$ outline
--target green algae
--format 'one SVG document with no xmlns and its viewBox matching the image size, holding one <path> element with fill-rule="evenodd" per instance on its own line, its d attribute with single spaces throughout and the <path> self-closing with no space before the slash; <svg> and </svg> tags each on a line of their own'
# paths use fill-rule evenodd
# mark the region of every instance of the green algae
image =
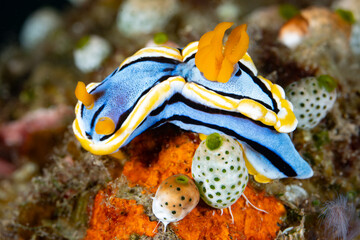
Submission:
<svg viewBox="0 0 360 240">
<path fill-rule="evenodd" d="M 320 87 L 321 87 L 325 89 L 329 92 L 331 92 L 335 90 L 337 86 L 337 82 L 334 78 L 329 75 L 320 75 L 317 79 Z"/>
<path fill-rule="evenodd" d="M 155 43 L 161 45 L 159 44 L 163 44 L 167 42 L 168 40 L 168 35 L 166 33 L 162 33 L 162 32 L 160 33 L 156 33 L 153 38 L 154 42 Z"/>
<path fill-rule="evenodd" d="M 319 132 L 318 132 L 313 135 L 313 139 L 315 143 L 316 148 L 319 149 L 325 145 L 326 144 L 330 143 L 330 140 L 328 131 L 324 130 L 323 130 Z"/>
<path fill-rule="evenodd" d="M 285 20 L 289 20 L 294 17 L 300 13 L 300 10 L 298 8 L 291 4 L 281 4 L 278 9 L 280 16 L 284 18 Z"/>
<path fill-rule="evenodd" d="M 89 35 L 87 36 L 82 37 L 78 42 L 77 41 L 76 48 L 79 49 L 84 48 L 89 42 L 90 41 L 90 37 Z"/>
<path fill-rule="evenodd" d="M 335 13 L 339 16 L 345 21 L 350 24 L 354 24 L 356 21 L 356 20 L 352 11 L 346 9 L 342 9 L 340 8 L 335 10 Z"/>
<path fill-rule="evenodd" d="M 219 133 L 213 133 L 209 135 L 206 139 L 206 144 L 207 148 L 211 150 L 215 150 L 219 148 L 222 144 L 223 139 L 222 138 Z"/>
</svg>

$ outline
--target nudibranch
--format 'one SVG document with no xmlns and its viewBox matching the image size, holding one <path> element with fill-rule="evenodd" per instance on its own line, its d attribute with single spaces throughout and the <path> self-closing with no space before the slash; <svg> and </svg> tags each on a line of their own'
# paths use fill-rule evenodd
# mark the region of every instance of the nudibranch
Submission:
<svg viewBox="0 0 360 240">
<path fill-rule="evenodd" d="M 242 145 L 247 159 L 255 171 L 266 179 L 276 179 L 288 177 L 309 178 L 313 173 L 311 168 L 296 150 L 287 134 L 296 128 L 297 121 L 293 113 L 292 104 L 286 100 L 284 91 L 281 87 L 258 75 L 255 65 L 247 52 L 249 38 L 246 32 L 246 25 L 237 26 L 230 34 L 223 47 L 223 38 L 226 30 L 231 27 L 232 23 L 224 22 L 217 25 L 214 30 L 203 35 L 199 42 L 192 42 L 182 49 L 166 47 L 157 47 L 143 48 L 127 59 L 101 83 L 91 83 L 86 86 L 80 81 L 76 88 L 76 95 L 79 101 L 75 108 L 76 118 L 73 125 L 75 135 L 85 149 L 97 155 L 113 154 L 147 129 L 157 127 L 165 123 L 171 123 L 183 129 L 208 135 L 215 132 L 236 138 Z"/>
</svg>

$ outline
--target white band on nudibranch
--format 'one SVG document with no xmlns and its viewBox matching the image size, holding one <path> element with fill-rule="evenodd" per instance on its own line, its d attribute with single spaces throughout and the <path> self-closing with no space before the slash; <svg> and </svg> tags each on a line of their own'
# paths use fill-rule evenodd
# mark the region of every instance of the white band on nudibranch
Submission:
<svg viewBox="0 0 360 240">
<path fill-rule="evenodd" d="M 120 64 L 119 69 L 120 70 L 123 66 L 135 61 L 141 58 L 148 57 L 165 57 L 182 62 L 183 58 L 179 50 L 174 48 L 163 46 L 161 47 L 149 47 L 141 49 L 138 51 L 133 55 L 127 58 Z"/>
<path fill-rule="evenodd" d="M 235 99 L 218 94 L 194 83 L 187 83 L 182 91 L 182 94 L 186 97 L 191 97 L 191 99 L 195 99 L 199 102 L 205 106 L 214 107 L 214 108 L 223 109 L 229 111 L 236 111 L 236 107 L 239 101 Z"/>
<path fill-rule="evenodd" d="M 282 87 L 276 84 L 274 84 L 270 81 L 261 76 L 257 76 L 271 92 L 272 96 L 275 100 L 278 106 L 279 112 L 277 113 L 277 117 L 278 119 L 274 127 L 278 131 L 282 133 L 288 133 L 294 131 L 297 126 L 298 121 L 297 120 L 293 112 L 293 107 L 291 103 L 287 100 L 285 98 L 285 93 Z"/>
<path fill-rule="evenodd" d="M 196 42 L 192 42 L 187 45 L 182 51 L 183 60 L 184 62 L 190 57 L 197 52 L 198 48 L 198 46 L 199 42 L 197 40 Z"/>
<path fill-rule="evenodd" d="M 252 71 L 255 76 L 257 76 L 258 72 L 257 69 L 254 64 L 249 54 L 247 52 L 239 61 Z"/>
</svg>

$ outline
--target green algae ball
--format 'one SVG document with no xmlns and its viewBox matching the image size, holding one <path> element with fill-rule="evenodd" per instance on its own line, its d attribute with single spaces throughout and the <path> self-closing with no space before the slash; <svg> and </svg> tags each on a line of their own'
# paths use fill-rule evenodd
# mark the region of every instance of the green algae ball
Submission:
<svg viewBox="0 0 360 240">
<path fill-rule="evenodd" d="M 163 33 L 157 33 L 155 34 L 153 39 L 154 43 L 159 44 L 163 44 L 167 42 L 168 41 L 168 37 L 167 34 Z"/>
<path fill-rule="evenodd" d="M 346 22 L 350 24 L 354 24 L 356 21 L 354 16 L 352 12 L 348 10 L 344 9 L 336 9 L 335 13 L 339 16 Z"/>
<path fill-rule="evenodd" d="M 221 145 L 222 143 L 222 139 L 220 135 L 221 134 L 215 133 L 213 133 L 208 136 L 206 140 L 206 144 L 207 148 L 211 149 L 209 150 L 214 150 L 218 149 Z"/>
</svg>

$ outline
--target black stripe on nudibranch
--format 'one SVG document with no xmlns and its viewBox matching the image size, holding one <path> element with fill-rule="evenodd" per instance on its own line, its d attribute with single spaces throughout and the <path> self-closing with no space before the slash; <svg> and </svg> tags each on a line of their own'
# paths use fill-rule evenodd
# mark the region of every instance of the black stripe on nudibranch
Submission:
<svg viewBox="0 0 360 240">
<path fill-rule="evenodd" d="M 195 58 L 196 53 L 193 53 L 192 55 L 186 58 L 183 62 L 185 63 Z"/>
<path fill-rule="evenodd" d="M 89 140 L 93 139 L 92 138 L 91 134 L 87 132 L 85 132 L 85 133 Z"/>
<path fill-rule="evenodd" d="M 246 72 L 247 74 L 251 76 L 256 76 L 254 74 L 249 68 L 239 61 L 238 60 L 238 64 L 239 68 Z"/>
<path fill-rule="evenodd" d="M 240 67 L 239 68 L 238 70 L 235 74 L 236 77 L 240 77 L 242 73 L 242 71 Z"/>
<path fill-rule="evenodd" d="M 99 87 L 105 83 L 106 79 L 101 82 L 95 87 L 91 90 L 90 91 L 89 93 L 91 94 L 92 93 Z"/>
<path fill-rule="evenodd" d="M 130 108 L 126 110 L 123 114 L 121 114 L 118 120 L 114 131 L 112 134 L 106 135 L 100 138 L 100 141 L 103 141 L 109 138 L 120 129 L 122 125 L 127 118 L 133 110 L 134 108 L 143 96 L 147 94 L 153 87 L 154 86 L 166 80 L 171 77 L 173 76 L 169 75 L 165 75 L 160 78 L 151 86 L 142 92 L 141 94 Z"/>
<path fill-rule="evenodd" d="M 229 115 L 235 117 L 247 119 L 262 127 L 268 128 L 272 130 L 276 130 L 271 126 L 269 126 L 264 124 L 259 121 L 253 120 L 238 112 L 227 111 L 225 110 L 214 108 L 208 107 L 190 100 L 179 93 L 175 93 L 172 97 L 157 108 L 152 111 L 149 115 L 151 116 L 155 116 L 160 114 L 164 110 L 167 105 L 170 105 L 179 102 L 181 102 L 194 109 L 204 112 L 212 114 L 216 114 Z"/>
<path fill-rule="evenodd" d="M 141 59 L 138 59 L 125 65 L 120 68 L 116 68 L 106 79 L 101 82 L 89 92 L 90 94 L 94 92 L 95 90 L 106 82 L 111 78 L 117 73 L 121 70 L 127 67 L 131 64 L 138 62 L 142 62 L 141 61 L 137 61 Z M 166 68 L 162 71 L 166 72 L 170 72 L 174 70 L 174 68 Z M 161 62 L 161 63 L 166 62 L 163 58 L 162 60 L 160 59 L 159 61 L 155 59 L 152 61 Z M 179 63 L 177 60 L 177 62 L 174 60 L 167 63 Z M 149 59 L 145 59 L 145 56 L 144 58 L 140 58 L 144 61 L 149 61 Z M 158 57 L 154 57 L 152 58 L 156 58 Z M 160 56 L 159 58 L 161 58 Z M 171 58 L 170 60 L 172 60 Z"/>
<path fill-rule="evenodd" d="M 81 111 L 80 109 L 81 113 L 81 118 L 83 118 L 84 110 L 85 107 L 84 104 L 81 104 Z"/>
<path fill-rule="evenodd" d="M 98 108 L 94 114 L 92 119 L 91 121 L 90 128 L 92 129 L 95 125 L 95 123 L 96 119 L 104 108 L 105 108 L 106 104 L 105 102 L 103 105 Z"/>
<path fill-rule="evenodd" d="M 96 86 L 89 92 L 91 94 L 92 93 L 99 87 L 105 83 L 117 73 L 119 69 L 118 68 L 116 69 L 105 79 Z"/>
<path fill-rule="evenodd" d="M 295 177 L 298 175 L 293 168 L 278 155 L 274 152 L 257 142 L 251 140 L 242 136 L 234 131 L 230 129 L 213 124 L 207 123 L 202 122 L 191 118 L 187 116 L 179 115 L 174 115 L 167 119 L 163 119 L 152 126 L 154 128 L 161 125 L 166 122 L 176 121 L 180 121 L 185 124 L 190 124 L 195 125 L 204 126 L 211 129 L 217 130 L 225 134 L 233 137 L 237 139 L 246 143 L 269 160 L 273 166 L 277 168 L 281 172 L 288 177 Z"/>
<path fill-rule="evenodd" d="M 170 72 L 174 70 L 174 68 L 166 68 L 161 71 L 165 72 Z"/>
<path fill-rule="evenodd" d="M 91 94 L 92 93 L 99 87 L 105 83 L 117 73 L 120 71 L 120 68 L 119 68 L 118 68 L 114 70 L 113 73 L 110 74 L 106 79 L 101 82 L 89 92 Z M 162 70 L 164 71 L 162 72 L 170 72 L 174 70 L 174 68 L 166 68 Z M 132 62 L 130 63 L 136 63 L 134 62 L 136 61 Z M 121 68 L 122 69 L 123 69 L 123 67 Z"/>
<path fill-rule="evenodd" d="M 119 72 L 133 64 L 140 62 L 149 61 L 161 63 L 176 64 L 180 63 L 180 61 L 173 59 L 165 57 L 141 57 L 124 65 L 119 68 Z"/>
<path fill-rule="evenodd" d="M 273 106 L 273 111 L 276 113 L 280 112 L 279 111 L 276 100 L 273 97 L 271 92 L 260 79 L 256 77 L 252 71 L 243 64 L 240 62 L 238 62 L 238 64 L 239 68 L 246 72 L 252 79 L 255 84 L 259 86 L 264 93 L 270 98 L 274 107 Z M 271 109 L 270 107 L 269 109 Z"/>
<path fill-rule="evenodd" d="M 116 74 L 114 73 L 117 73 L 118 69 L 119 68 L 115 69 L 111 75 L 108 77 L 112 77 Z"/>
</svg>

